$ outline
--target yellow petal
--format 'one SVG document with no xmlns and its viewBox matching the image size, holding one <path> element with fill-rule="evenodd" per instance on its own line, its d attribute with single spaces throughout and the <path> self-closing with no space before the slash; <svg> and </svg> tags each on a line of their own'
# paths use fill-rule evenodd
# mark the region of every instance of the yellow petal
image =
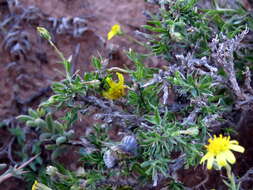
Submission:
<svg viewBox="0 0 253 190">
<path fill-rule="evenodd" d="M 217 164 L 221 167 L 228 165 L 227 164 L 226 158 L 226 154 L 225 153 L 221 153 L 216 156 Z"/>
<path fill-rule="evenodd" d="M 115 36 L 122 33 L 121 30 L 120 25 L 116 24 L 115 24 L 111 29 L 107 36 L 107 39 L 110 40 Z"/>
<path fill-rule="evenodd" d="M 106 81 L 109 85 L 110 86 L 112 85 L 110 84 L 114 82 L 110 77 L 106 77 L 105 81 L 106 79 Z"/>
<path fill-rule="evenodd" d="M 207 163 L 207 167 L 208 169 L 212 169 L 212 166 L 214 161 L 214 157 L 210 157 L 209 159 L 208 157 Z"/>
<path fill-rule="evenodd" d="M 36 180 L 35 180 L 33 185 L 32 186 L 32 190 L 37 190 L 38 181 Z"/>
<path fill-rule="evenodd" d="M 123 85 L 124 83 L 124 76 L 120 73 L 116 72 L 118 73 L 116 73 L 118 77 L 118 83 L 119 85 Z"/>
<path fill-rule="evenodd" d="M 232 140 L 228 143 L 233 144 L 234 144 L 238 145 L 239 144 L 238 141 L 234 140 Z"/>
<path fill-rule="evenodd" d="M 200 164 L 207 160 L 209 158 L 213 156 L 212 154 L 208 152 L 208 153 L 205 154 L 202 158 L 200 162 Z"/>
<path fill-rule="evenodd" d="M 105 98 L 110 99 L 111 99 L 110 93 L 108 91 L 104 91 L 102 94 Z"/>
<path fill-rule="evenodd" d="M 230 149 L 235 151 L 243 153 L 245 151 L 244 147 L 243 147 L 239 145 L 230 144 L 229 147 Z"/>
<path fill-rule="evenodd" d="M 113 35 L 115 35 L 113 31 L 110 31 L 108 34 L 107 39 L 110 40 L 115 36 Z"/>
<path fill-rule="evenodd" d="M 225 155 L 226 153 L 226 158 L 229 163 L 234 164 L 236 160 L 236 159 L 234 155 L 231 151 L 226 151 Z"/>
<path fill-rule="evenodd" d="M 121 32 L 121 28 L 119 24 L 115 24 L 112 28 L 111 31 L 112 31 L 116 34 L 117 34 Z"/>
<path fill-rule="evenodd" d="M 107 77 L 106 80 L 107 84 L 108 82 L 109 88 L 102 93 L 103 96 L 108 99 L 117 99 L 125 95 L 125 90 L 126 86 L 124 84 L 124 76 L 120 73 L 116 73 L 118 77 L 118 82 L 114 82 L 110 77 Z"/>
</svg>

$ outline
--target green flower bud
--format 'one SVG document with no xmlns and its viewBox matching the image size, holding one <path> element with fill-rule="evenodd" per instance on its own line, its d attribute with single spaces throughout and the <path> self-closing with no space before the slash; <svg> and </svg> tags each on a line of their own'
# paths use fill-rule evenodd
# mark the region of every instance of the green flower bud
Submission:
<svg viewBox="0 0 253 190">
<path fill-rule="evenodd" d="M 48 166 L 46 169 L 46 174 L 52 177 L 57 175 L 58 173 L 58 169 L 57 168 L 52 166 Z"/>
<path fill-rule="evenodd" d="M 86 173 L 84 168 L 83 167 L 79 167 L 76 172 L 76 174 L 78 177 L 82 177 L 85 176 Z"/>
<path fill-rule="evenodd" d="M 192 127 L 190 128 L 186 129 L 188 130 L 184 130 L 180 131 L 180 134 L 191 135 L 191 136 L 195 136 L 199 134 L 199 129 L 196 127 Z"/>
<path fill-rule="evenodd" d="M 179 42 L 183 40 L 184 38 L 182 34 L 178 32 L 170 32 L 170 34 L 171 38 L 177 42 Z"/>
<path fill-rule="evenodd" d="M 59 145 L 65 142 L 66 142 L 67 138 L 64 136 L 60 136 L 62 137 L 58 137 L 56 140 L 56 144 Z"/>
<path fill-rule="evenodd" d="M 47 40 L 51 41 L 51 36 L 47 29 L 43 27 L 37 27 L 37 30 L 41 37 L 45 38 Z"/>
</svg>

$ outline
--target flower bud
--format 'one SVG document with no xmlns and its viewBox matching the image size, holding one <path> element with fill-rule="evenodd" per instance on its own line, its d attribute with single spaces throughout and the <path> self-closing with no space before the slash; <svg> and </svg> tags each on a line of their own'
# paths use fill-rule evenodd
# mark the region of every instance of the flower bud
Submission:
<svg viewBox="0 0 253 190">
<path fill-rule="evenodd" d="M 46 174 L 50 176 L 56 176 L 58 173 L 58 169 L 57 168 L 52 166 L 48 166 L 46 169 Z"/>
<path fill-rule="evenodd" d="M 191 136 L 195 136 L 199 134 L 199 129 L 196 127 L 192 127 L 190 128 L 186 129 L 188 130 L 184 130 L 180 131 L 180 134 L 191 135 Z"/>
<path fill-rule="evenodd" d="M 47 40 L 51 41 L 51 36 L 47 29 L 43 27 L 37 27 L 37 30 L 41 37 L 45 38 Z"/>
<path fill-rule="evenodd" d="M 184 39 L 182 34 L 178 32 L 170 32 L 170 34 L 171 38 L 177 42 L 179 42 L 183 40 Z"/>
</svg>

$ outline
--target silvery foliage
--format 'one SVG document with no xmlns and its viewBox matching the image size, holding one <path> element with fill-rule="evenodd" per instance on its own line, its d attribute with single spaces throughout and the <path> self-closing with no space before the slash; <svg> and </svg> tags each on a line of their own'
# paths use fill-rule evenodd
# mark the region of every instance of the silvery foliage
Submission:
<svg viewBox="0 0 253 190">
<path fill-rule="evenodd" d="M 107 167 L 108 168 L 112 168 L 118 163 L 120 159 L 120 155 L 131 156 L 136 156 L 137 154 L 138 144 L 136 139 L 135 136 L 131 135 L 128 135 L 124 137 L 123 138 L 119 144 L 115 146 L 110 147 L 110 149 L 105 152 L 103 158 L 104 162 Z"/>
<path fill-rule="evenodd" d="M 9 14 L 8 17 L 3 17 L 4 19 L 0 21 L 0 33 L 3 37 L 4 41 L 2 45 L 4 49 L 8 52 L 13 60 L 18 61 L 23 61 L 27 56 L 31 50 L 31 43 L 29 38 L 28 31 L 24 31 L 24 25 L 27 24 L 31 25 L 35 28 L 40 25 L 52 25 L 49 27 L 54 29 L 57 34 L 64 34 L 70 35 L 76 38 L 83 36 L 85 32 L 90 30 L 87 25 L 87 21 L 85 18 L 77 17 L 67 17 L 59 18 L 49 17 L 44 13 L 37 7 L 33 6 L 24 7 L 19 0 L 4 0 L 2 1 L 7 2 L 7 6 Z"/>
<path fill-rule="evenodd" d="M 53 29 L 55 30 L 57 34 L 66 34 L 71 35 L 74 37 L 80 37 L 89 29 L 87 25 L 87 20 L 83 18 L 77 17 L 72 17 L 74 18 L 69 17 L 65 17 L 59 18 L 49 17 L 48 20 L 52 25 Z"/>
</svg>

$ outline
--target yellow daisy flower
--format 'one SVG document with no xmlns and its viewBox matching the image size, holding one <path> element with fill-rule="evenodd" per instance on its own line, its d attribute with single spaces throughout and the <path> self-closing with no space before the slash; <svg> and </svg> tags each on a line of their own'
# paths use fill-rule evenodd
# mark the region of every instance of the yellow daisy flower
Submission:
<svg viewBox="0 0 253 190">
<path fill-rule="evenodd" d="M 218 137 L 217 138 L 214 134 L 214 138 L 211 138 L 208 140 L 209 144 L 205 146 L 207 149 L 207 153 L 202 158 L 200 162 L 201 163 L 205 162 L 207 159 L 207 168 L 210 169 L 211 169 L 215 161 L 215 164 L 216 162 L 218 166 L 221 167 L 228 165 L 228 161 L 230 164 L 234 164 L 236 161 L 236 159 L 234 155 L 231 150 L 243 153 L 244 152 L 244 148 L 242 146 L 238 145 L 239 143 L 235 140 L 230 140 L 230 136 L 226 137 L 224 137 L 221 135 Z"/>
<path fill-rule="evenodd" d="M 37 190 L 38 186 L 37 188 L 38 182 L 39 181 L 35 180 L 33 185 L 32 186 L 32 190 Z"/>
<path fill-rule="evenodd" d="M 121 28 L 119 24 L 114 24 L 116 25 L 113 25 L 110 31 L 107 36 L 107 39 L 110 40 L 115 36 L 121 34 L 122 34 Z"/>
<path fill-rule="evenodd" d="M 124 84 L 124 76 L 120 73 L 116 72 L 118 73 L 116 73 L 118 77 L 118 82 L 114 82 L 110 77 L 108 77 L 105 79 L 109 87 L 107 90 L 102 92 L 102 94 L 105 98 L 110 99 L 112 100 L 117 99 L 125 95 L 125 90 L 126 86 Z"/>
</svg>

